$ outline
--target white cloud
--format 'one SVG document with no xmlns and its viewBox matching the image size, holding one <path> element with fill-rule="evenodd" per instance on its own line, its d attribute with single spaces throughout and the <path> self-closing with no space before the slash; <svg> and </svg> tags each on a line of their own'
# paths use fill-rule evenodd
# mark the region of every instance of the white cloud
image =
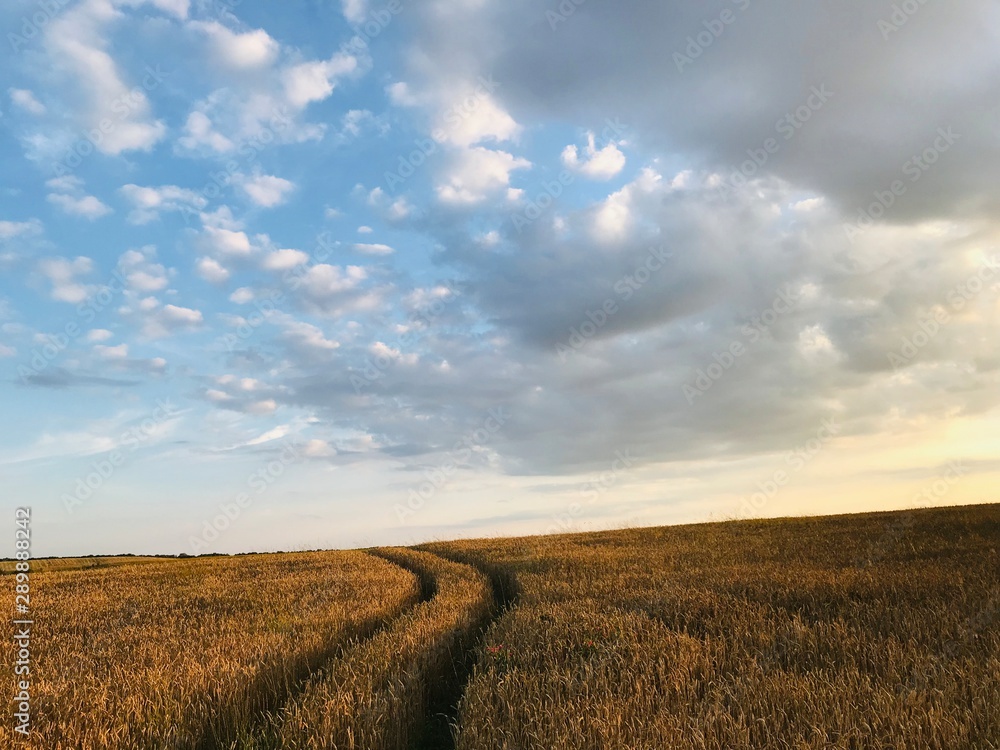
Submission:
<svg viewBox="0 0 1000 750">
<path fill-rule="evenodd" d="M 595 239 L 605 242 L 621 241 L 628 233 L 634 224 L 633 204 L 638 196 L 654 191 L 662 180 L 661 176 L 652 169 L 644 168 L 637 179 L 609 196 L 602 202 L 596 206 L 593 215 L 592 234 Z"/>
<path fill-rule="evenodd" d="M 316 264 L 309 268 L 307 272 L 301 277 L 301 285 L 308 294 L 316 299 L 322 299 L 336 294 L 355 289 L 367 276 L 366 270 L 358 266 L 349 266 L 345 268 L 324 264 Z"/>
<path fill-rule="evenodd" d="M 126 283 L 130 290 L 144 294 L 165 289 L 169 283 L 167 271 L 163 265 L 155 262 L 156 250 L 154 246 L 145 246 L 139 250 L 131 249 L 122 254 L 119 260 L 119 265 L 125 277 Z"/>
<path fill-rule="evenodd" d="M 346 139 L 349 136 L 355 137 L 361 135 L 364 125 L 370 125 L 372 130 L 382 134 L 388 132 L 390 126 L 384 120 L 375 116 L 370 110 L 360 110 L 354 109 L 347 112 L 342 119 L 341 124 L 341 136 Z"/>
<path fill-rule="evenodd" d="M 34 95 L 30 90 L 11 88 L 8 91 L 13 104 L 25 111 L 37 116 L 43 115 L 47 112 L 46 108 Z"/>
<path fill-rule="evenodd" d="M 385 87 L 386 92 L 391 103 L 397 106 L 409 107 L 414 106 L 420 103 L 420 99 L 411 93 L 409 86 L 406 82 L 395 82 Z"/>
<path fill-rule="evenodd" d="M 77 277 L 86 275 L 92 272 L 94 263 L 91 258 L 80 256 L 71 261 L 64 258 L 47 258 L 39 261 L 38 269 L 49 281 L 52 287 L 51 296 L 54 300 L 70 303 L 79 303 L 85 301 L 92 290 L 90 286 L 78 282 Z"/>
<path fill-rule="evenodd" d="M 619 150 L 616 143 L 612 142 L 598 150 L 595 145 L 595 138 L 592 132 L 588 134 L 588 142 L 584 150 L 585 158 L 581 160 L 580 153 L 576 145 L 568 145 L 563 151 L 561 156 L 563 164 L 568 168 L 593 179 L 605 180 L 615 176 L 624 168 L 626 161 L 624 154 Z"/>
<path fill-rule="evenodd" d="M 101 153 L 115 155 L 132 150 L 149 150 L 166 135 L 166 125 L 161 121 L 152 118 L 147 92 L 157 87 L 162 80 L 163 74 L 155 69 L 141 78 L 142 86 L 124 80 L 114 59 L 107 50 L 110 37 L 105 27 L 123 16 L 111 0 L 85 0 L 53 17 L 45 28 L 45 45 L 56 73 L 75 79 L 75 90 L 84 104 L 76 114 L 79 124 L 88 130 L 101 130 L 101 121 L 110 121 L 114 126 L 103 131 L 103 137 L 95 140 L 95 146 Z M 175 1 L 157 0 L 168 9 L 179 11 L 182 7 Z"/>
<path fill-rule="evenodd" d="M 207 200 L 194 191 L 173 185 L 154 187 L 126 184 L 120 189 L 121 193 L 134 207 L 128 216 L 129 223 L 144 224 L 159 218 L 161 211 L 183 211 L 192 212 L 207 206 Z"/>
<path fill-rule="evenodd" d="M 32 235 L 41 233 L 42 229 L 42 223 L 36 219 L 32 219 L 28 221 L 18 222 L 0 220 L 0 241 L 7 240 L 24 235 Z"/>
<path fill-rule="evenodd" d="M 244 446 L 253 446 L 258 445 L 275 440 L 280 439 L 288 435 L 291 430 L 289 425 L 280 425 L 245 443 Z"/>
<path fill-rule="evenodd" d="M 263 28 L 243 33 L 236 32 L 215 21 L 203 22 L 198 21 L 187 25 L 205 34 L 212 44 L 213 57 L 216 61 L 229 68 L 239 70 L 257 69 L 269 66 L 276 60 L 280 51 L 280 45 Z"/>
<path fill-rule="evenodd" d="M 166 305 L 163 309 L 163 319 L 171 323 L 175 323 L 180 327 L 190 327 L 200 325 L 203 321 L 203 316 L 201 312 L 193 309 L 170 305 Z"/>
<path fill-rule="evenodd" d="M 16 356 L 17 352 L 18 351 L 14 348 L 0 343 L 0 357 L 11 357 Z"/>
<path fill-rule="evenodd" d="M 435 121 L 433 133 L 436 140 L 446 141 L 459 146 L 470 146 L 487 140 L 506 141 L 515 138 L 521 131 L 519 124 L 488 94 L 477 90 L 471 97 L 462 99 L 446 107 L 438 115 Z"/>
<path fill-rule="evenodd" d="M 366 17 L 368 9 L 368 5 L 367 0 L 341 0 L 343 15 L 348 22 L 355 25 L 362 23 Z"/>
<path fill-rule="evenodd" d="M 264 175 L 258 174 L 251 177 L 243 175 L 235 175 L 233 179 L 243 190 L 256 205 L 263 207 L 273 207 L 286 201 L 288 195 L 295 187 L 294 183 L 286 179 L 271 175 Z"/>
<path fill-rule="evenodd" d="M 246 232 L 236 231 L 209 226 L 204 228 L 203 235 L 203 244 L 212 251 L 228 257 L 249 257 L 254 251 Z"/>
<path fill-rule="evenodd" d="M 236 144 L 231 140 L 214 129 L 212 121 L 203 111 L 193 111 L 189 115 L 185 124 L 185 135 L 178 140 L 179 145 L 186 149 L 194 151 L 204 145 L 214 152 L 223 153 L 230 152 L 236 148 Z"/>
<path fill-rule="evenodd" d="M 277 271 L 290 269 L 308 262 L 309 255 L 299 250 L 291 249 L 280 249 L 272 252 L 265 256 L 262 262 L 262 267 L 267 270 L 272 270 Z"/>
<path fill-rule="evenodd" d="M 313 102 L 325 100 L 333 91 L 339 78 L 354 72 L 358 67 L 358 61 L 354 56 L 339 52 L 328 60 L 303 63 L 287 68 L 282 75 L 284 89 L 287 100 L 294 107 L 301 108 Z"/>
<path fill-rule="evenodd" d="M 120 5 L 135 7 L 145 4 L 150 4 L 157 8 L 182 20 L 187 19 L 190 7 L 190 0 L 114 0 Z"/>
<path fill-rule="evenodd" d="M 437 186 L 436 191 L 441 202 L 455 205 L 480 203 L 491 194 L 509 186 L 511 171 L 518 169 L 525 169 L 531 167 L 531 162 L 503 151 L 494 151 L 479 146 L 459 152 L 445 183 Z"/>
<path fill-rule="evenodd" d="M 78 197 L 64 194 L 52 193 L 47 196 L 47 200 L 58 207 L 67 214 L 93 220 L 112 213 L 112 209 L 94 196 L 89 195 Z"/>
<path fill-rule="evenodd" d="M 312 439 L 307 441 L 303 448 L 303 454 L 308 457 L 313 458 L 321 458 L 334 456 L 338 453 L 335 448 L 331 446 L 328 442 L 320 439 Z"/>
<path fill-rule="evenodd" d="M 285 316 L 279 320 L 283 330 L 282 339 L 298 351 L 312 353 L 333 351 L 341 345 L 336 341 L 327 338 L 322 330 L 316 326 L 302 321 L 294 320 L 289 316 Z"/>
<path fill-rule="evenodd" d="M 255 295 L 252 289 L 246 287 L 242 287 L 237 289 L 229 296 L 229 300 L 240 305 L 249 303 L 255 299 Z"/>
<path fill-rule="evenodd" d="M 394 249 L 388 245 L 382 244 L 377 244 L 357 243 L 353 246 L 355 251 L 369 255 L 388 255 L 394 253 Z"/>
<path fill-rule="evenodd" d="M 373 231 L 371 227 L 363 225 L 358 227 L 357 232 L 361 234 L 371 234 Z"/>
<path fill-rule="evenodd" d="M 215 259 L 208 257 L 201 257 L 196 262 L 196 271 L 201 278 L 210 283 L 216 284 L 224 282 L 230 278 L 230 271 Z"/>
<path fill-rule="evenodd" d="M 88 332 L 86 339 L 87 341 L 92 343 L 106 341 L 113 337 L 113 333 L 106 329 L 93 329 Z"/>
<path fill-rule="evenodd" d="M 277 408 L 276 402 L 272 399 L 266 399 L 250 403 L 245 409 L 247 413 L 258 415 L 266 415 L 273 414 Z"/>
<path fill-rule="evenodd" d="M 129 347 L 125 343 L 115 346 L 95 345 L 94 352 L 101 357 L 105 359 L 113 359 L 122 360 L 128 358 Z"/>
</svg>

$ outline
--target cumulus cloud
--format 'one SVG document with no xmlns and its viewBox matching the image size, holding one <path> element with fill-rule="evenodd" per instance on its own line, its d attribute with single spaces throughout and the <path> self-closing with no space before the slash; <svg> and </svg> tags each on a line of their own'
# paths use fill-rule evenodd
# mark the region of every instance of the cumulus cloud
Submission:
<svg viewBox="0 0 1000 750">
<path fill-rule="evenodd" d="M 280 45 L 263 28 L 241 33 L 234 31 L 216 21 L 188 23 L 189 27 L 205 35 L 211 44 L 213 59 L 220 64 L 238 70 L 251 70 L 269 66 L 274 63 L 280 52 Z"/>
<path fill-rule="evenodd" d="M 262 267 L 267 270 L 276 271 L 284 271 L 309 262 L 309 256 L 305 253 L 299 250 L 293 249 L 278 249 L 267 254 L 262 261 Z"/>
<path fill-rule="evenodd" d="M 285 202 L 289 194 L 294 190 L 295 186 L 291 181 L 272 175 L 256 174 L 252 176 L 238 175 L 234 178 L 234 182 L 244 191 L 254 204 L 268 208 L 273 207 Z"/>
<path fill-rule="evenodd" d="M 148 151 L 165 136 L 167 128 L 164 122 L 153 117 L 148 92 L 158 87 L 165 75 L 161 70 L 151 69 L 132 82 L 125 79 L 117 63 L 108 50 L 107 27 L 122 18 L 122 13 L 111 0 L 84 0 L 55 16 L 44 28 L 44 41 L 55 73 L 73 82 L 82 103 L 76 114 L 80 125 L 89 131 L 102 132 L 102 137 L 94 140 L 95 147 L 102 153 L 113 155 L 135 150 Z M 178 3 L 170 2 L 165 7 L 175 11 L 182 10 Z M 101 129 L 102 121 L 113 123 L 113 127 Z"/>
<path fill-rule="evenodd" d="M 232 273 L 218 261 L 213 258 L 207 257 L 201 257 L 196 262 L 196 271 L 200 277 L 204 280 L 214 284 L 220 284 L 228 280 Z"/>
<path fill-rule="evenodd" d="M 207 199 L 193 190 L 183 188 L 173 185 L 154 187 L 126 184 L 119 190 L 124 198 L 134 206 L 128 217 L 130 223 L 142 225 L 160 218 L 161 213 L 171 211 L 181 211 L 195 214 L 207 206 Z"/>
<path fill-rule="evenodd" d="M 507 152 L 491 150 L 481 147 L 475 147 L 457 153 L 442 183 L 436 187 L 438 198 L 444 203 L 454 205 L 467 205 L 479 203 L 485 200 L 491 195 L 509 186 L 511 171 L 530 168 L 531 164 L 527 159 L 516 157 Z"/>
<path fill-rule="evenodd" d="M 93 220 L 112 213 L 112 209 L 94 196 L 87 195 L 79 197 L 63 194 L 48 194 L 47 200 L 58 207 L 67 214 Z"/>
<path fill-rule="evenodd" d="M 92 286 L 80 282 L 79 277 L 88 275 L 93 271 L 94 265 L 93 260 L 83 255 L 71 260 L 62 257 L 41 259 L 38 264 L 38 270 L 49 282 L 51 286 L 50 296 L 55 300 L 70 303 L 79 303 L 84 301 L 93 290 Z"/>
<path fill-rule="evenodd" d="M 0 220 L 0 241 L 12 239 L 21 236 L 27 236 L 40 234 L 43 228 L 41 222 L 35 218 L 27 221 L 16 221 Z"/>
<path fill-rule="evenodd" d="M 576 145 L 567 145 L 561 155 L 563 164 L 573 171 L 580 173 L 592 179 L 606 180 L 620 173 L 626 162 L 625 155 L 619 150 L 618 144 L 611 142 L 599 149 L 595 145 L 595 135 L 590 131 L 587 138 L 588 142 L 584 149 L 582 159 L 580 151 Z"/>
<path fill-rule="evenodd" d="M 168 271 L 163 265 L 156 262 L 156 250 L 154 246 L 146 246 L 139 249 L 131 249 L 122 254 L 119 260 L 119 266 L 124 276 L 128 289 L 139 294 L 146 294 L 163 290 L 167 287 L 169 282 Z"/>
</svg>

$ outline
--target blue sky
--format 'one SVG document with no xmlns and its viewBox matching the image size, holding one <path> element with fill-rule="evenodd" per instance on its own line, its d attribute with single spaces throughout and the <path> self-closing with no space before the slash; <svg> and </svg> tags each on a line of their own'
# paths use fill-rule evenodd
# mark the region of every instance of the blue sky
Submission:
<svg viewBox="0 0 1000 750">
<path fill-rule="evenodd" d="M 996 7 L 977 0 L 900 11 L 882 2 L 823 9 L 724 1 L 618 8 L 612 3 L 302 1 L 281 3 L 174 0 L 18 0 L 0 9 L 0 396 L 6 429 L 0 435 L 0 470 L 9 504 L 35 508 L 35 554 L 233 551 L 398 543 L 473 535 L 539 533 L 761 515 L 806 514 L 996 500 L 999 259 L 995 180 L 1000 154 Z"/>
</svg>

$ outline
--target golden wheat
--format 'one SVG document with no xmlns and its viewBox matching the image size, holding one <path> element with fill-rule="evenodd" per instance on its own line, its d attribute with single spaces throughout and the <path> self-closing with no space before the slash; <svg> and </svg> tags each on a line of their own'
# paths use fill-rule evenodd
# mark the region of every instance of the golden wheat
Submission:
<svg viewBox="0 0 1000 750">
<path fill-rule="evenodd" d="M 140 565 L 32 574 L 31 580 L 35 622 L 32 639 L 34 720 L 30 740 L 17 746 L 40 750 L 140 750 L 226 746 L 256 715 L 294 689 L 294 682 L 334 654 L 332 650 L 368 633 L 415 602 L 420 592 L 416 577 L 396 566 L 359 551 L 147 562 Z M 0 747 L 15 747 L 9 720 L 0 725 Z M 11 643 L 5 638 L 4 662 L 12 657 Z"/>
</svg>

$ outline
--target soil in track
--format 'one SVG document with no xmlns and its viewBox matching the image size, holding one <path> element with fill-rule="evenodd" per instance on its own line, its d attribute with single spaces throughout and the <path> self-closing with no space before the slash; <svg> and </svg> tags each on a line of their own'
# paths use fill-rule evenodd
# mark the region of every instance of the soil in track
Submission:
<svg viewBox="0 0 1000 750">
<path fill-rule="evenodd" d="M 483 624 L 472 645 L 465 653 L 453 655 L 453 670 L 441 682 L 439 690 L 434 693 L 428 705 L 422 730 L 411 746 L 411 750 L 455 750 L 455 739 L 451 728 L 458 723 L 459 704 L 465 693 L 485 632 L 503 613 L 516 604 L 518 592 L 514 577 L 500 570 L 488 570 L 460 557 L 442 554 L 435 549 L 434 554 L 454 562 L 476 568 L 488 578 L 492 591 L 494 605 L 491 617 Z"/>
</svg>

